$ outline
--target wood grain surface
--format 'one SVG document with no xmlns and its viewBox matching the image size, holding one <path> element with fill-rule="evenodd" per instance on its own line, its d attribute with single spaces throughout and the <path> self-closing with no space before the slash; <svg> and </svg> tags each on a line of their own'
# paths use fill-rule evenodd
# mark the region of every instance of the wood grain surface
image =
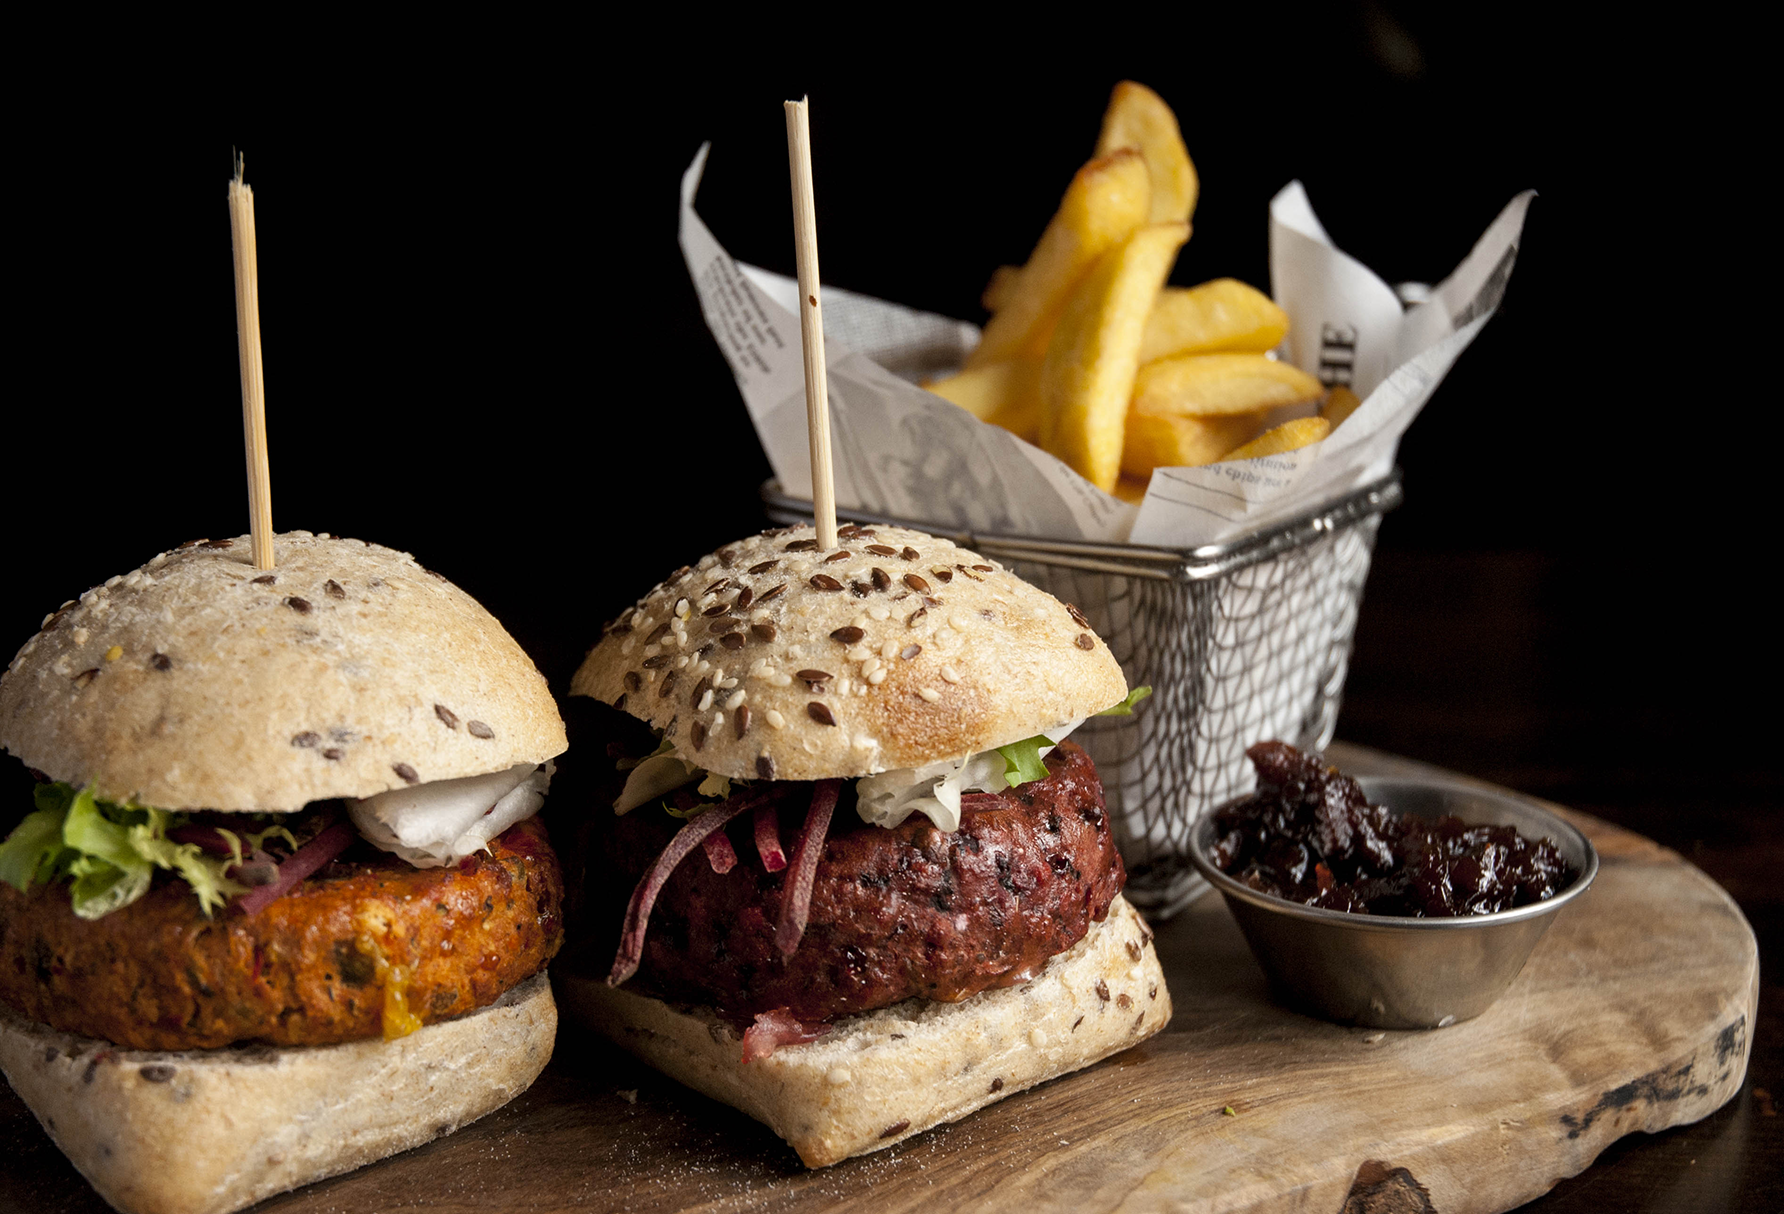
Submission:
<svg viewBox="0 0 1784 1214">
<path fill-rule="evenodd" d="M 1595 819 L 1572 815 L 1599 847 L 1603 867 L 1592 891 L 1564 911 L 1510 991 L 1480 1019 L 1439 1031 L 1388 1033 L 1328 1024 L 1276 1007 L 1225 906 L 1211 894 L 1159 930 L 1158 945 L 1178 1010 L 1169 1030 L 1145 1045 L 875 1155 L 811 1173 L 766 1128 L 666 1081 L 603 1043 L 563 1030 L 557 1056 L 537 1085 L 514 1104 L 453 1136 L 385 1162 L 266 1202 L 258 1210 L 288 1214 L 404 1209 L 700 1211 L 936 1210 L 1219 1211 L 1508 1210 L 1582 1170 L 1613 1140 L 1704 1118 L 1737 1092 L 1746 1067 L 1757 998 L 1758 958 L 1752 930 L 1723 890 L 1673 852 Z M 0 1208 L 78 1212 L 104 1210 L 9 1091 L 0 1097 L 0 1124 L 14 1155 L 0 1177 Z M 1332 759 L 1357 774 L 1435 771 L 1360 748 L 1334 745 Z"/>
</svg>

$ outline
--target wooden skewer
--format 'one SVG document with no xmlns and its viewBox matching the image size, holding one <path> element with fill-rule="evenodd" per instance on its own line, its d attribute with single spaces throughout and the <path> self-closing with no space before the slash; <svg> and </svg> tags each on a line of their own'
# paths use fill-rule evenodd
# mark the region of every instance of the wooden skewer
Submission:
<svg viewBox="0 0 1784 1214">
<path fill-rule="evenodd" d="M 810 139 L 808 99 L 785 102 L 793 202 L 798 286 L 801 299 L 800 309 L 814 513 L 820 550 L 836 547 L 837 531 L 830 436 Z"/>
<path fill-rule="evenodd" d="M 229 199 L 234 257 L 238 342 L 249 498 L 252 557 L 257 570 L 274 569 L 273 531 L 270 502 L 270 471 L 266 430 L 263 364 L 259 325 L 256 240 L 252 189 L 243 182 L 243 157 L 237 153 L 229 189 Z"/>
</svg>

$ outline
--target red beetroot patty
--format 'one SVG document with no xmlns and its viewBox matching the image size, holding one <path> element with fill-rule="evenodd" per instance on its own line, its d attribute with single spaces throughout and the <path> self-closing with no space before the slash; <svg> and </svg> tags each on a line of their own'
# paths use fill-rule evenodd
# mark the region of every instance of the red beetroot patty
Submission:
<svg viewBox="0 0 1784 1214">
<path fill-rule="evenodd" d="M 667 998 L 708 1004 L 738 1021 L 783 1006 L 804 1021 L 820 1021 L 890 1005 L 914 996 L 954 1002 L 990 988 L 1022 982 L 1085 936 L 1093 919 L 1101 921 L 1126 879 L 1109 827 L 1100 782 L 1089 756 L 1067 741 L 1046 759 L 1051 777 L 999 794 L 995 807 L 968 809 L 952 835 L 917 813 L 892 830 L 861 823 L 849 798 L 837 811 L 816 873 L 807 928 L 795 954 L 783 961 L 773 942 L 787 872 L 765 872 L 746 812 L 726 828 L 740 861 L 727 874 L 715 873 L 701 850 L 676 868 L 651 914 L 637 985 Z M 617 820 L 608 844 L 610 893 L 623 900 L 682 823 L 653 806 L 642 807 Z M 795 794 L 782 802 L 779 830 L 790 852 L 810 797 Z"/>
</svg>

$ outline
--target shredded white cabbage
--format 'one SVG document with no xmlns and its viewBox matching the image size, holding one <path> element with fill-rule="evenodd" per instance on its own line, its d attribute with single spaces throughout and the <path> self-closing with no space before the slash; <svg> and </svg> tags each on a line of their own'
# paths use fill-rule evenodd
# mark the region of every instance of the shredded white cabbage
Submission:
<svg viewBox="0 0 1784 1214">
<path fill-rule="evenodd" d="M 706 775 L 704 769 L 687 762 L 670 753 L 660 753 L 645 759 L 632 768 L 620 795 L 613 804 L 615 814 L 622 814 Z"/>
<path fill-rule="evenodd" d="M 527 763 L 488 775 L 421 784 L 346 803 L 357 828 L 375 846 L 403 857 L 418 868 L 446 866 L 487 848 L 488 842 L 516 823 L 536 814 L 542 805 L 556 766 L 550 762 L 539 768 Z"/>
<path fill-rule="evenodd" d="M 959 828 L 961 795 L 966 792 L 1000 792 L 1007 789 L 1005 757 L 993 749 L 957 760 L 948 760 L 915 769 L 897 769 L 862 778 L 857 783 L 857 811 L 866 823 L 891 829 L 903 823 L 912 812 L 924 813 L 938 828 L 952 833 Z M 1082 717 L 1041 733 L 1057 744 L 1084 722 Z M 1048 745 L 1038 751 L 1043 757 L 1054 748 Z"/>
</svg>

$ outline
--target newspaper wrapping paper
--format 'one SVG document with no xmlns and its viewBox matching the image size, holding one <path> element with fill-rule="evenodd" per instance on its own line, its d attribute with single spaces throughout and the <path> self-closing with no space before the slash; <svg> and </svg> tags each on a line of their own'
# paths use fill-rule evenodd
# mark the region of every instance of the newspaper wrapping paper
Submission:
<svg viewBox="0 0 1784 1214">
<path fill-rule="evenodd" d="M 1326 441 L 1281 455 L 1202 467 L 1159 469 L 1139 507 L 1105 494 L 1052 456 L 910 382 L 957 367 L 978 338 L 975 326 L 830 287 L 823 288 L 837 505 L 984 534 L 1189 548 L 1230 539 L 1298 514 L 1378 478 L 1391 469 L 1399 438 L 1504 295 L 1532 191 L 1514 197 L 1454 273 L 1424 303 L 1405 310 L 1385 282 L 1331 244 L 1297 181 L 1278 193 L 1270 208 L 1271 271 L 1275 297 L 1291 318 L 1285 357 L 1329 384 L 1347 383 L 1364 402 Z M 788 494 L 809 499 L 811 487 L 795 280 L 734 262 L 693 209 L 707 149 L 703 147 L 682 179 L 680 243 L 707 322 L 730 366 L 777 479 Z"/>
<path fill-rule="evenodd" d="M 1291 321 L 1280 355 L 1332 385 L 1347 384 L 1364 402 L 1325 442 L 1282 455 L 1205 467 L 1158 469 L 1137 508 L 1100 491 L 1057 459 L 916 386 L 917 380 L 957 368 L 979 339 L 976 326 L 831 287 L 823 288 L 837 502 L 872 513 L 977 533 L 1191 548 L 1235 538 L 1311 510 L 1389 473 L 1401 435 L 1503 298 L 1532 192 L 1514 197 L 1452 275 L 1410 310 L 1372 271 L 1334 247 L 1297 181 L 1273 198 L 1269 214 L 1273 293 Z M 1249 790 L 1254 782 L 1244 746 L 1269 737 L 1320 747 L 1330 740 L 1373 533 L 1371 523 L 1208 583 L 1184 586 L 1018 563 L 1018 573 L 1086 609 L 1130 676 L 1155 685 L 1155 699 L 1132 718 L 1089 723 L 1084 740 L 1099 764 L 1130 864 L 1184 853 L 1189 825 L 1203 808 Z M 775 475 L 791 496 L 811 497 L 796 282 L 732 260 L 692 208 L 705 158 L 704 147 L 682 179 L 681 243 L 707 322 L 733 371 Z M 1181 899 L 1182 889 L 1159 895 L 1154 907 Z"/>
</svg>

